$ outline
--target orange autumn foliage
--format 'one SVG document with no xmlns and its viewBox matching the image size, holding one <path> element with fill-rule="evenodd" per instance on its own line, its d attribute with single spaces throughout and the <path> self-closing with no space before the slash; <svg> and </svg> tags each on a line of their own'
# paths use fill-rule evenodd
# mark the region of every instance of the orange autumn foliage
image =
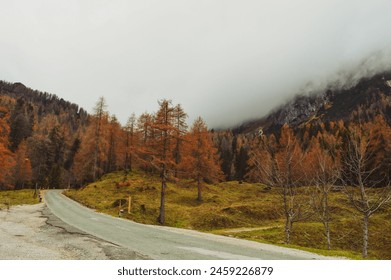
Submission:
<svg viewBox="0 0 391 280">
<path fill-rule="evenodd" d="M 9 188 L 9 178 L 12 174 L 12 169 L 15 164 L 14 154 L 8 149 L 9 143 L 9 139 L 8 139 L 10 128 L 8 122 L 9 115 L 8 110 L 4 107 L 0 107 L 0 184 L 5 185 Z"/>
<path fill-rule="evenodd" d="M 202 197 L 201 185 L 203 181 L 215 182 L 222 179 L 223 175 L 221 169 L 217 150 L 214 146 L 211 136 L 207 128 L 206 124 L 200 116 L 195 121 L 192 126 L 190 132 L 186 135 L 184 145 L 184 154 L 181 165 L 187 176 L 197 181 L 198 193 L 198 200 L 201 201 Z"/>
</svg>

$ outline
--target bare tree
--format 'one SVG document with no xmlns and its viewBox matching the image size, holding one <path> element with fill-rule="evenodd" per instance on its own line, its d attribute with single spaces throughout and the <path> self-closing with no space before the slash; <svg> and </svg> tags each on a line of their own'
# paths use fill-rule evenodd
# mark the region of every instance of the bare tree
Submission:
<svg viewBox="0 0 391 280">
<path fill-rule="evenodd" d="M 344 189 L 351 203 L 357 211 L 361 214 L 362 218 L 363 238 L 362 255 L 365 259 L 368 255 L 369 218 L 386 203 L 391 200 L 391 188 L 389 182 L 382 182 L 374 180 L 372 175 L 379 169 L 379 165 L 369 164 L 375 155 L 375 151 L 371 147 L 377 141 L 376 137 L 371 130 L 361 125 L 351 125 L 347 130 L 346 145 L 346 152 L 342 160 L 343 167 L 342 174 L 342 179 L 344 182 Z M 381 188 L 377 187 L 381 182 L 385 187 Z"/>
<path fill-rule="evenodd" d="M 281 135 L 278 142 L 272 134 L 269 138 L 261 134 L 258 146 L 250 152 L 250 159 L 249 164 L 255 169 L 252 171 L 257 170 L 260 181 L 270 186 L 278 188 L 280 192 L 283 204 L 283 214 L 285 218 L 285 242 L 289 244 L 291 240 L 291 236 L 293 224 L 308 218 L 310 214 L 308 207 L 308 202 L 304 198 L 299 187 L 303 176 L 301 169 L 302 152 L 297 140 L 292 131 L 288 125 L 284 125 L 281 131 Z M 254 174 L 249 175 L 254 176 Z"/>
<path fill-rule="evenodd" d="M 295 223 L 307 219 L 309 215 L 308 206 L 308 201 L 303 199 L 303 194 L 301 194 L 299 188 L 300 182 L 303 176 L 301 172 L 301 163 L 303 154 L 297 140 L 292 131 L 286 124 L 281 131 L 281 136 L 279 140 L 279 150 L 276 155 L 276 174 L 275 180 L 281 188 L 281 194 L 283 201 L 283 208 L 285 219 L 285 242 L 289 245 L 294 222 Z"/>
<path fill-rule="evenodd" d="M 335 186 L 336 183 L 340 177 L 340 166 L 326 150 L 316 149 L 315 156 L 312 168 L 314 169 L 315 173 L 312 179 L 315 187 L 311 194 L 311 199 L 312 205 L 319 219 L 322 223 L 324 228 L 324 234 L 327 244 L 328 251 L 331 249 L 331 237 L 330 230 L 331 214 L 329 198 L 330 193 Z"/>
<path fill-rule="evenodd" d="M 136 125 L 136 118 L 134 113 L 132 113 L 130 117 L 128 119 L 125 128 L 126 136 L 125 159 L 125 163 L 124 167 L 126 176 L 125 177 L 126 179 L 127 174 L 132 171 L 132 165 L 134 150 L 135 141 L 134 140 Z"/>
<path fill-rule="evenodd" d="M 106 102 L 103 96 L 98 99 L 98 100 L 94 108 L 94 115 L 96 123 L 95 126 L 95 146 L 94 153 L 93 174 L 92 178 L 94 182 L 95 181 L 97 176 L 99 160 L 100 146 L 101 136 L 102 120 L 105 115 L 107 115 L 106 109 L 107 107 Z"/>
</svg>

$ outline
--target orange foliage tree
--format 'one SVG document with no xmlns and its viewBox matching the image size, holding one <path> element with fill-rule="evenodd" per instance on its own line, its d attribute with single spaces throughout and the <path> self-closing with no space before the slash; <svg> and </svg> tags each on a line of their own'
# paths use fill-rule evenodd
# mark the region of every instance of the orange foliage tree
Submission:
<svg viewBox="0 0 391 280">
<path fill-rule="evenodd" d="M 276 169 L 277 169 L 275 156 L 277 151 L 277 142 L 275 137 L 272 133 L 270 136 L 263 135 L 253 139 L 250 141 L 248 165 L 249 167 L 245 177 L 252 182 L 259 182 L 264 183 L 270 185 L 276 185 Z"/>
<path fill-rule="evenodd" d="M 154 132 L 153 125 L 155 117 L 151 114 L 145 112 L 145 113 L 141 114 L 137 120 L 136 129 L 136 133 L 138 137 L 138 143 L 136 144 L 138 156 L 139 163 L 138 163 L 141 168 L 146 171 L 150 171 L 153 170 L 152 165 L 152 155 L 151 150 L 153 150 L 152 143 L 153 145 Z"/>
<path fill-rule="evenodd" d="M 86 130 L 81 132 L 81 144 L 75 156 L 74 164 L 72 168 L 75 178 L 78 183 L 84 183 L 88 181 L 93 181 L 104 173 L 105 167 L 105 163 L 107 163 L 110 136 L 109 123 L 109 118 L 108 114 L 102 114 L 101 118 L 92 117 Z"/>
<path fill-rule="evenodd" d="M 290 244 L 290 240 L 293 224 L 294 223 L 306 218 L 308 212 L 306 200 L 305 202 L 299 192 L 299 185 L 303 182 L 304 178 L 301 165 L 303 157 L 303 152 L 293 131 L 286 123 L 281 129 L 278 140 L 272 135 L 268 137 L 264 135 L 260 136 L 257 143 L 256 139 L 250 152 L 250 157 L 248 161 L 250 168 L 254 170 L 247 173 L 247 178 L 255 178 L 262 182 L 279 189 L 283 203 L 283 214 L 285 218 L 285 242 Z"/>
<path fill-rule="evenodd" d="M 182 141 L 184 136 L 187 131 L 188 126 L 186 122 L 187 116 L 182 107 L 179 103 L 174 107 L 173 118 L 173 124 L 176 129 L 174 134 L 175 140 L 175 144 L 173 151 L 173 156 L 175 161 L 175 165 L 177 166 L 181 163 L 182 157 L 182 147 L 183 149 Z M 177 177 L 177 169 L 175 168 L 174 172 L 174 176 Z"/>
<path fill-rule="evenodd" d="M 175 162 L 173 158 L 173 142 L 176 131 L 173 120 L 174 120 L 174 108 L 171 101 L 165 99 L 158 102 L 159 104 L 159 109 L 151 126 L 154 131 L 151 143 L 149 147 L 149 153 L 152 157 L 150 162 L 153 168 L 157 170 L 160 174 L 161 180 L 161 187 L 160 208 L 158 220 L 159 224 L 164 224 L 165 220 L 165 196 L 169 171 L 174 169 Z"/>
<path fill-rule="evenodd" d="M 0 107 L 0 184 L 9 188 L 11 187 L 10 182 L 10 176 L 12 176 L 12 169 L 15 164 L 14 154 L 8 149 L 9 143 L 9 138 L 8 140 L 10 128 L 8 123 L 9 115 L 8 110 L 4 107 Z"/>
<path fill-rule="evenodd" d="M 136 134 L 136 118 L 134 113 L 128 118 L 125 128 L 124 126 L 125 138 L 125 152 L 124 169 L 126 174 L 126 176 L 130 170 L 131 173 L 133 164 L 135 152 L 135 148 L 137 143 Z"/>
<path fill-rule="evenodd" d="M 206 124 L 200 116 L 194 122 L 189 133 L 186 135 L 184 147 L 184 156 L 181 164 L 186 174 L 197 181 L 197 185 L 198 193 L 197 200 L 202 202 L 202 187 L 201 185 L 203 181 L 214 181 L 223 179 L 223 174 L 221 170 L 218 153 L 214 145 Z"/>
<path fill-rule="evenodd" d="M 307 182 L 311 183 L 312 187 L 311 196 L 311 203 L 319 219 L 322 223 L 324 228 L 324 235 L 327 243 L 327 247 L 330 251 L 331 247 L 330 222 L 331 222 L 331 210 L 329 196 L 338 179 L 340 178 L 340 161 L 339 151 L 331 148 L 336 143 L 329 142 L 325 139 L 324 134 L 318 133 L 317 137 L 312 137 L 309 143 L 309 147 L 304 157 L 302 166 Z M 324 146 L 330 147 L 330 149 L 322 149 L 320 142 L 322 142 Z"/>
</svg>

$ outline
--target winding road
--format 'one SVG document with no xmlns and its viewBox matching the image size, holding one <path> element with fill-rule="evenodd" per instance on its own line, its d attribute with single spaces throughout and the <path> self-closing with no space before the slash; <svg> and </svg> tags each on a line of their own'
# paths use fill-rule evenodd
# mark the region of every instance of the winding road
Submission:
<svg viewBox="0 0 391 280">
<path fill-rule="evenodd" d="M 292 259 L 330 259 L 330 258 L 303 251 L 281 247 L 244 240 L 189 230 L 166 227 L 162 226 L 146 225 L 137 223 L 123 219 L 96 212 L 79 204 L 63 195 L 61 190 L 50 190 L 45 192 L 45 202 L 50 211 L 56 216 L 64 222 L 84 232 L 120 246 L 131 249 L 148 258 L 169 260 L 170 259 L 196 260 L 209 259 L 217 260 L 220 259 L 249 260 L 262 259 L 270 260 L 279 259 L 287 260 Z"/>
</svg>

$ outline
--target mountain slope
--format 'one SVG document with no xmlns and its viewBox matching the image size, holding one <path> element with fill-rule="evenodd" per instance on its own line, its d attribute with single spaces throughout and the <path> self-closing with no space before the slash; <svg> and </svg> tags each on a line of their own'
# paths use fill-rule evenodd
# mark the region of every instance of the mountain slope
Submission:
<svg viewBox="0 0 391 280">
<path fill-rule="evenodd" d="M 76 152 L 80 144 L 79 134 L 89 122 L 89 116 L 86 111 L 78 106 L 52 94 L 30 89 L 20 83 L 11 83 L 0 81 L 0 120 L 4 125 L 0 128 L 1 144 L 7 148 L 8 160 L 8 167 L 0 165 L 0 172 L 6 174 L 0 181 L 0 188 L 21 188 L 31 186 L 32 182 L 36 182 L 41 186 L 47 186 L 55 184 L 62 187 L 68 184 L 72 177 L 71 170 Z M 0 152 L 0 157 L 5 157 Z"/>
<path fill-rule="evenodd" d="M 310 122 L 314 123 L 336 121 L 342 120 L 345 122 L 357 121 L 358 113 L 362 121 L 368 121 L 380 114 L 386 119 L 388 123 L 391 123 L 391 72 L 385 72 L 369 78 L 365 78 L 359 81 L 354 87 L 347 89 L 329 89 L 319 94 L 305 95 L 300 95 L 263 118 L 245 123 L 239 127 L 234 129 L 234 133 L 248 133 L 256 131 L 262 128 L 265 133 L 278 131 L 286 122 L 291 127 L 298 128 Z"/>
</svg>

